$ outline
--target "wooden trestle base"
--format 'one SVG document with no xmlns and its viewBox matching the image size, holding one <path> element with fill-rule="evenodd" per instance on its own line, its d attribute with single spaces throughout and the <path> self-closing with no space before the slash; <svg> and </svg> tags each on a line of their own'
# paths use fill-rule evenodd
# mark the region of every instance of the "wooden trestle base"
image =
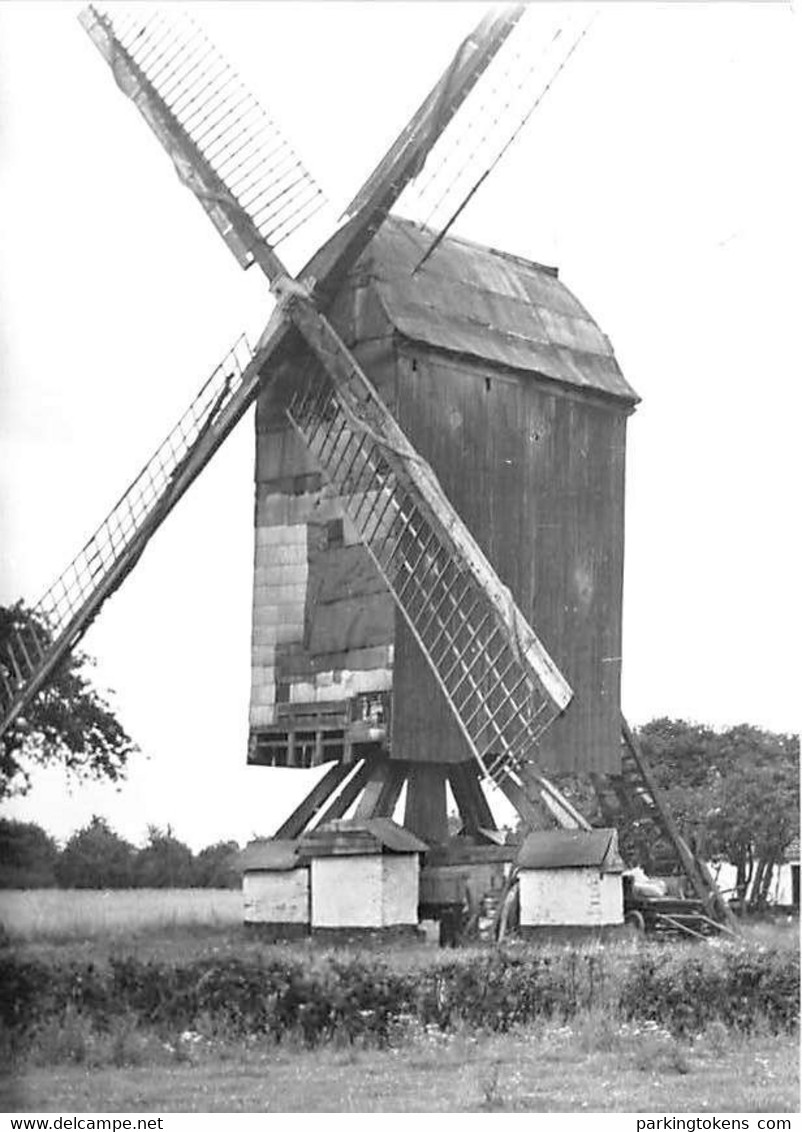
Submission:
<svg viewBox="0 0 802 1132">
<path fill-rule="evenodd" d="M 498 827 L 486 798 L 479 768 L 470 762 L 436 763 L 393 760 L 380 751 L 372 751 L 349 762 L 335 762 L 275 833 L 274 838 L 291 840 L 330 821 L 343 818 L 351 809 L 356 820 L 393 816 L 404 786 L 406 791 L 402 825 L 433 848 L 445 845 L 450 839 L 447 804 L 449 788 L 456 805 L 464 835 L 491 842 Z M 554 821 L 536 789 L 529 789 L 524 774 L 517 779 L 509 775 L 499 781 L 499 787 L 519 814 L 524 824 L 530 828 L 554 826 Z"/>
<path fill-rule="evenodd" d="M 468 867 L 472 873 L 491 864 L 515 859 L 515 847 L 501 845 L 493 835 L 499 831 L 487 800 L 480 768 L 471 762 L 449 763 L 405 761 L 390 758 L 384 750 L 377 746 L 365 748 L 350 761 L 336 761 L 276 832 L 274 840 L 292 840 L 352 811 L 355 819 L 392 818 L 405 785 L 406 794 L 402 825 L 429 846 L 424 873 L 431 873 L 434 868 Z M 627 797 L 627 810 L 637 801 L 639 820 L 647 822 L 655 837 L 663 837 L 710 916 L 737 932 L 737 923 L 704 863 L 693 854 L 678 831 L 635 735 L 623 720 L 622 775 L 605 781 L 594 779 L 606 825 L 618 825 L 619 809 L 609 803 L 613 793 Z M 524 765 L 517 771 L 499 776 L 497 785 L 519 815 L 525 830 L 553 828 L 557 824 L 554 805 L 547 806 L 535 768 Z M 464 837 L 453 837 L 448 828 L 448 789 L 457 807 Z"/>
</svg>

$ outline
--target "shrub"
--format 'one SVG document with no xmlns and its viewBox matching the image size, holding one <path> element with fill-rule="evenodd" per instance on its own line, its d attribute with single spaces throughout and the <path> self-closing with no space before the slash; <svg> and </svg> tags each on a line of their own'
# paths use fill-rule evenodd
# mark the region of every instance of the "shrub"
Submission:
<svg viewBox="0 0 802 1132">
<path fill-rule="evenodd" d="M 540 1019 L 567 1019 L 588 1010 L 653 1024 L 675 1038 L 701 1032 L 715 1022 L 746 1033 L 759 1026 L 778 1032 L 794 1030 L 798 1019 L 799 973 L 795 952 L 734 946 L 687 948 L 653 946 L 631 952 L 566 950 L 472 951 L 447 960 L 432 956 L 399 970 L 375 954 L 294 955 L 276 948 L 239 955 L 214 955 L 184 963 L 145 961 L 135 957 L 113 958 L 106 964 L 45 962 L 7 954 L 0 964 L 0 1010 L 4 1024 L 16 1033 L 78 1014 L 107 1031 L 126 1018 L 136 1025 L 154 1028 L 163 1035 L 214 1029 L 233 1037 L 259 1035 L 279 1042 L 293 1037 L 310 1046 L 336 1038 L 385 1045 L 413 1018 L 417 1025 L 449 1033 L 464 1027 L 499 1032 Z"/>
</svg>

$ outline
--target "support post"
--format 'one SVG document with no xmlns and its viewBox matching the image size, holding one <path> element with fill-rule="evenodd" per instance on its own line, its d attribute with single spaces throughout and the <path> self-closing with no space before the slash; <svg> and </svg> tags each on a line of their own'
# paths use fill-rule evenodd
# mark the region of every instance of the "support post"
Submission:
<svg viewBox="0 0 802 1132">
<path fill-rule="evenodd" d="M 313 819 L 319 810 L 353 769 L 352 765 L 346 765 L 337 761 L 326 773 L 274 835 L 276 839 L 292 840 L 299 836 Z"/>
</svg>

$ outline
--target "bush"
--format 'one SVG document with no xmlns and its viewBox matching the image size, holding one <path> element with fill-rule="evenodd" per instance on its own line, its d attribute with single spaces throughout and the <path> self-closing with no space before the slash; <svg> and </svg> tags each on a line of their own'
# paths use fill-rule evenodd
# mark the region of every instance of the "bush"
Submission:
<svg viewBox="0 0 802 1132">
<path fill-rule="evenodd" d="M 210 1026 L 233 1036 L 263 1036 L 279 1042 L 291 1036 L 310 1046 L 335 1038 L 386 1045 L 405 1019 L 414 1018 L 421 1025 L 451 1031 L 464 1027 L 496 1031 L 546 1018 L 568 1019 L 584 1010 L 619 1011 L 624 1018 L 659 1023 L 660 1029 L 679 1037 L 702 1031 L 715 1021 L 746 1033 L 760 1025 L 776 1032 L 794 1030 L 798 1020 L 799 970 L 794 951 L 739 947 L 681 948 L 653 946 L 640 951 L 475 951 L 447 960 L 432 956 L 398 971 L 376 954 L 293 955 L 278 949 L 237 956 L 211 956 L 185 963 L 145 961 L 132 957 L 111 959 L 107 965 L 47 962 L 8 955 L 0 964 L 0 1007 L 4 1024 L 16 1033 L 77 1013 L 103 1030 L 125 1019 L 168 1035 Z"/>
</svg>

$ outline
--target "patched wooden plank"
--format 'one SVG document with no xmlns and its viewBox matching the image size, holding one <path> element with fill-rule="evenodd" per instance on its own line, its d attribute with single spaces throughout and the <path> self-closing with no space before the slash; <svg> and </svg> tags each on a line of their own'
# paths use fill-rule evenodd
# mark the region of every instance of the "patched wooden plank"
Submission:
<svg viewBox="0 0 802 1132">
<path fill-rule="evenodd" d="M 319 605 L 381 592 L 389 593 L 386 585 L 363 546 L 328 547 L 310 569 L 314 574 L 317 584 L 315 590 L 315 604 Z"/>
<path fill-rule="evenodd" d="M 275 663 L 277 650 L 274 643 L 253 643 L 251 647 L 251 653 L 252 663 L 254 666 L 269 667 L 274 667 Z"/>
<path fill-rule="evenodd" d="M 289 585 L 305 587 L 308 574 L 308 565 L 304 562 L 287 564 L 274 563 L 255 567 L 254 572 L 254 583 L 255 587 L 276 585 L 281 586 Z"/>
<path fill-rule="evenodd" d="M 310 453 L 292 428 L 288 425 L 279 429 L 272 429 L 257 432 L 256 474 L 257 482 L 284 477 L 319 473 L 319 469 Z"/>
<path fill-rule="evenodd" d="M 302 607 L 305 601 L 307 588 L 305 583 L 294 585 L 268 583 L 254 587 L 254 603 L 260 605 L 275 606 L 280 609 L 286 606 Z"/>
<path fill-rule="evenodd" d="M 255 546 L 268 548 L 295 545 L 302 545 L 306 547 L 306 526 L 294 523 L 283 526 L 273 526 L 257 525 L 255 529 Z"/>
<path fill-rule="evenodd" d="M 337 497 L 315 493 L 303 495 L 288 497 L 288 522 L 293 525 L 302 523 L 315 522 L 323 522 L 343 517 L 342 505 Z"/>
<path fill-rule="evenodd" d="M 256 661 L 251 665 L 250 672 L 250 677 L 251 685 L 255 686 L 266 684 L 275 685 L 275 665 L 269 662 Z"/>
<path fill-rule="evenodd" d="M 290 524 L 290 497 L 278 494 L 270 494 L 265 496 L 257 498 L 256 511 L 256 521 L 259 526 L 282 526 Z"/>
<path fill-rule="evenodd" d="M 275 704 L 275 685 L 271 683 L 269 684 L 260 684 L 252 685 L 251 690 L 251 702 L 253 706 L 263 706 Z"/>
<path fill-rule="evenodd" d="M 282 673 L 289 677 L 298 676 L 309 676 L 328 671 L 334 673 L 347 669 L 355 672 L 380 670 L 390 672 L 392 668 L 393 658 L 393 645 L 381 645 L 360 649 L 353 649 L 347 652 L 324 654 L 312 657 L 304 650 L 298 650 L 292 653 L 283 654 L 280 661 Z"/>
<path fill-rule="evenodd" d="M 296 642 L 300 642 L 303 638 L 303 623 L 289 622 L 275 626 L 275 639 L 278 644 L 288 644 Z"/>
<path fill-rule="evenodd" d="M 252 701 L 249 713 L 249 724 L 252 729 L 269 726 L 273 724 L 275 720 L 275 709 L 273 705 L 256 705 Z"/>
<path fill-rule="evenodd" d="M 310 654 L 345 652 L 353 648 L 362 648 L 384 644 L 394 637 L 394 604 L 388 593 L 362 596 L 316 607 L 308 637 L 308 646 Z"/>
</svg>

